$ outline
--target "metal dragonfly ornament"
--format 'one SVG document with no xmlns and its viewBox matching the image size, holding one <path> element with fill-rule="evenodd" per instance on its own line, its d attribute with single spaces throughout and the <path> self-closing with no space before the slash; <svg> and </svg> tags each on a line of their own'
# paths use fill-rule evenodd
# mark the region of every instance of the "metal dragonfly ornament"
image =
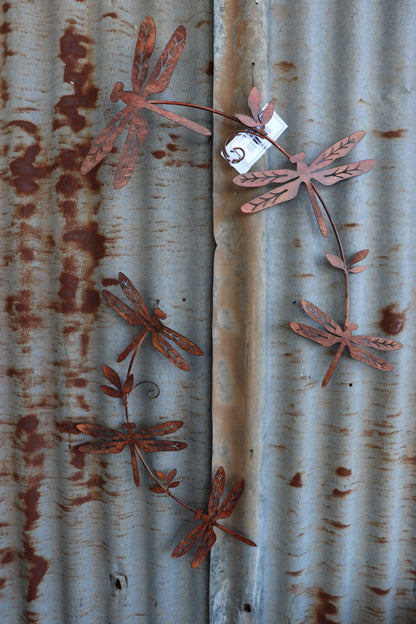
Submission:
<svg viewBox="0 0 416 624">
<path fill-rule="evenodd" d="M 141 325 L 145 328 L 124 350 L 118 358 L 118 362 L 123 361 L 134 348 L 135 350 L 134 356 L 146 336 L 150 331 L 153 346 L 178 368 L 186 371 L 191 370 L 189 366 L 176 350 L 167 340 L 171 340 L 182 349 L 194 355 L 203 355 L 201 349 L 195 344 L 174 330 L 164 325 L 161 321 L 165 319 L 166 315 L 160 308 L 156 308 L 151 315 L 141 296 L 130 280 L 121 271 L 118 276 L 120 285 L 125 295 L 133 303 L 134 311 L 120 299 L 107 290 L 103 290 L 103 295 L 109 305 L 114 309 L 131 325 Z"/>
<path fill-rule="evenodd" d="M 346 319 L 344 330 L 332 319 L 315 305 L 305 300 L 301 300 L 301 304 L 305 312 L 311 319 L 325 328 L 324 330 L 295 322 L 290 322 L 291 329 L 298 334 L 322 345 L 329 346 L 340 343 L 336 354 L 322 382 L 323 388 L 328 384 L 344 349 L 348 347 L 351 357 L 379 370 L 390 371 L 395 367 L 391 364 L 362 347 L 370 347 L 378 350 L 389 351 L 401 349 L 403 345 L 395 340 L 385 338 L 362 335 L 354 335 L 353 331 L 359 326 Z"/>
<path fill-rule="evenodd" d="M 191 567 L 196 568 L 204 561 L 216 540 L 214 528 L 219 528 L 230 535 L 251 546 L 257 546 L 254 542 L 227 528 L 217 522 L 217 520 L 228 518 L 231 514 L 240 497 L 243 492 L 245 484 L 244 480 L 240 479 L 233 487 L 220 506 L 219 504 L 225 485 L 225 472 L 222 466 L 217 471 L 214 478 L 210 494 L 206 515 L 201 508 L 194 513 L 194 520 L 201 520 L 202 524 L 191 531 L 178 545 L 174 550 L 172 554 L 173 559 L 186 554 L 198 540 L 202 539 L 192 561 Z"/>
<path fill-rule="evenodd" d="M 139 487 L 140 480 L 137 463 L 136 452 L 142 451 L 147 452 L 178 451 L 187 447 L 186 443 L 178 441 L 156 439 L 156 436 L 164 436 L 173 433 L 183 426 L 183 421 L 171 421 L 147 427 L 139 431 L 135 432 L 135 424 L 131 422 L 124 423 L 124 430 L 116 430 L 100 425 L 83 423 L 75 425 L 79 431 L 102 439 L 101 440 L 82 444 L 78 447 L 78 451 L 85 453 L 101 454 L 102 453 L 119 453 L 127 446 L 130 448 L 134 481 L 136 486 Z"/>
<path fill-rule="evenodd" d="M 161 55 L 150 77 L 146 83 L 149 61 L 154 49 L 156 30 L 154 20 L 149 16 L 143 20 L 139 30 L 132 67 L 132 83 L 133 91 L 125 91 L 123 82 L 116 82 L 110 97 L 111 102 L 116 102 L 120 99 L 126 104 L 125 108 L 114 117 L 95 140 L 81 166 L 81 173 L 85 175 L 94 167 L 110 152 L 116 139 L 128 125 L 128 133 L 114 178 L 113 185 L 116 189 L 123 187 L 129 180 L 139 153 L 140 148 L 147 136 L 149 128 L 146 120 L 141 111 L 146 109 L 156 113 L 167 119 L 202 135 L 209 136 L 212 132 L 203 126 L 177 114 L 163 109 L 155 103 L 147 101 L 148 97 L 154 94 L 163 92 L 169 84 L 172 75 L 184 47 L 186 39 L 186 28 L 182 25 L 178 26 Z"/>
<path fill-rule="evenodd" d="M 279 184 L 276 188 L 255 198 L 241 206 L 242 213 L 254 213 L 268 208 L 292 199 L 297 195 L 300 185 L 305 184 L 319 228 L 323 236 L 327 237 L 327 229 L 321 209 L 318 202 L 319 195 L 312 179 L 326 186 L 361 175 L 371 170 L 374 165 L 374 160 L 370 159 L 355 162 L 328 169 L 324 169 L 334 161 L 348 154 L 365 135 L 365 131 L 357 131 L 334 144 L 317 157 L 309 166 L 305 162 L 305 153 L 301 152 L 290 157 L 290 162 L 296 165 L 296 170 L 284 169 L 247 173 L 236 176 L 233 181 L 237 186 L 252 187 L 258 187 L 270 184 Z"/>
</svg>

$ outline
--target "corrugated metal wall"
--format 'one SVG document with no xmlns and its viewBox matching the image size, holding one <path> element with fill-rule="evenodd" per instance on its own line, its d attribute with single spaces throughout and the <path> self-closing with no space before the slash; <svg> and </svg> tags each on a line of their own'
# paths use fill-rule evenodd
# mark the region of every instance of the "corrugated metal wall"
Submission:
<svg viewBox="0 0 416 624">
<path fill-rule="evenodd" d="M 1 622 L 95 622 L 313 624 L 409 624 L 416 621 L 414 338 L 415 267 L 412 168 L 415 161 L 415 50 L 416 8 L 410 0 L 371 2 L 215 0 L 213 5 L 200 2 L 63 2 L 11 1 L 2 5 L 3 98 L 1 243 L 2 343 L 1 494 Z M 255 215 L 243 215 L 238 208 L 254 193 L 232 185 L 233 170 L 218 156 L 223 140 L 236 126 L 202 112 L 186 110 L 187 117 L 214 128 L 213 142 L 145 111 L 151 129 L 128 185 L 116 192 L 111 185 L 124 137 L 96 170 L 84 178 L 78 169 L 94 138 L 121 106 L 107 99 L 116 80 L 130 86 L 131 62 L 138 30 L 145 15 L 152 15 L 157 26 L 155 60 L 178 24 L 187 26 L 187 43 L 164 98 L 212 105 L 230 113 L 247 112 L 247 96 L 254 81 L 265 103 L 269 98 L 290 127 L 279 141 L 291 154 L 304 150 L 309 162 L 334 142 L 359 129 L 368 131 L 350 160 L 375 158 L 372 173 L 322 191 L 338 225 L 347 254 L 369 247 L 366 272 L 351 278 L 351 318 L 365 334 L 394 336 L 406 346 L 385 356 L 396 367 L 390 374 L 376 371 L 343 355 L 327 389 L 320 388 L 332 354 L 289 331 L 289 321 L 307 322 L 299 301 L 309 299 L 341 323 L 343 311 L 343 277 L 326 263 L 325 253 L 337 253 L 333 237 L 321 238 L 303 188 L 294 201 Z M 74 431 L 76 422 L 97 422 L 117 429 L 123 417 L 100 390 L 102 364 L 111 364 L 136 333 L 101 298 L 103 286 L 117 294 L 117 272 L 126 272 L 150 305 L 163 307 L 169 324 L 202 347 L 205 357 L 187 356 L 191 371 L 177 370 L 145 341 L 134 367 L 136 378 L 155 380 L 162 392 L 154 402 L 138 391 L 132 404 L 133 420 L 142 427 L 163 420 L 185 420 L 175 437 L 189 443 L 185 451 L 151 457 L 158 471 L 178 467 L 180 497 L 196 508 L 205 504 L 213 472 L 223 464 L 229 486 L 243 476 L 247 487 L 228 525 L 258 542 L 257 550 L 219 534 L 209 561 L 194 571 L 189 554 L 173 561 L 169 554 L 195 522 L 168 498 L 151 494 L 144 470 L 140 489 L 134 488 L 128 454 L 83 456 L 74 449 L 84 437 Z M 272 149 L 255 169 L 287 167 L 284 157 Z"/>
</svg>

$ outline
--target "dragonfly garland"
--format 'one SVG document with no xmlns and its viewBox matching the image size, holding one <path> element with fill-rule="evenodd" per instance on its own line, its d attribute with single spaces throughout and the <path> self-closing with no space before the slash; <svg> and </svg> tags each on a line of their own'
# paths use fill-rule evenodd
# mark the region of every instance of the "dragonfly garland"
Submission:
<svg viewBox="0 0 416 624">
<path fill-rule="evenodd" d="M 315 305 L 308 301 L 301 299 L 301 304 L 305 312 L 311 319 L 325 328 L 324 330 L 308 326 L 301 323 L 291 322 L 289 327 L 298 334 L 322 345 L 329 346 L 339 343 L 337 352 L 322 382 L 323 387 L 327 385 L 345 348 L 348 347 L 351 357 L 379 370 L 390 371 L 395 367 L 391 364 L 362 347 L 370 347 L 378 350 L 389 351 L 401 349 L 403 345 L 395 340 L 385 338 L 362 335 L 354 335 L 353 331 L 359 326 L 346 319 L 344 330 L 332 319 Z"/>
<path fill-rule="evenodd" d="M 321 154 L 309 166 L 305 162 L 305 153 L 301 152 L 290 157 L 290 162 L 296 165 L 296 170 L 284 169 L 241 174 L 232 179 L 237 186 L 252 187 L 259 187 L 271 184 L 278 184 L 276 188 L 255 198 L 241 206 L 242 213 L 254 213 L 295 198 L 301 184 L 305 184 L 319 228 L 323 236 L 327 237 L 327 229 L 312 179 L 326 186 L 332 185 L 343 180 L 361 175 L 371 170 L 374 165 L 374 160 L 368 159 L 328 169 L 324 169 L 334 161 L 348 154 L 365 135 L 365 131 L 358 131 L 344 138 L 331 146 Z"/>
<path fill-rule="evenodd" d="M 118 362 L 123 361 L 133 349 L 137 351 L 146 336 L 150 331 L 153 346 L 159 351 L 177 367 L 186 371 L 190 370 L 189 366 L 176 350 L 167 340 L 171 340 L 182 349 L 194 355 L 203 355 L 201 349 L 195 344 L 177 332 L 164 325 L 161 321 L 165 319 L 166 315 L 160 308 L 156 308 L 151 315 L 141 296 L 130 280 L 121 271 L 118 276 L 120 285 L 125 295 L 134 306 L 134 311 L 120 299 L 107 290 L 103 290 L 103 295 L 109 305 L 114 309 L 131 325 L 141 325 L 145 328 L 124 350 L 118 358 Z"/>
<path fill-rule="evenodd" d="M 192 561 L 191 567 L 196 568 L 204 561 L 216 540 L 214 528 L 218 528 L 224 531 L 248 545 L 256 547 L 254 542 L 227 528 L 217 522 L 217 520 L 225 519 L 229 517 L 243 492 L 245 484 L 243 479 L 240 479 L 233 487 L 220 506 L 219 504 L 225 485 L 225 472 L 222 466 L 217 471 L 214 478 L 209 498 L 207 514 L 204 513 L 202 509 L 198 509 L 194 515 L 194 520 L 201 520 L 202 524 L 191 531 L 178 545 L 173 551 L 172 556 L 174 558 L 180 557 L 187 553 L 200 538 L 201 542 L 199 545 Z"/>
<path fill-rule="evenodd" d="M 85 175 L 94 167 L 110 152 L 117 137 L 128 127 L 128 133 L 114 177 L 113 185 L 116 190 L 123 187 L 129 180 L 139 153 L 140 148 L 147 136 L 149 129 L 147 122 L 141 111 L 146 109 L 156 113 L 167 119 L 202 135 L 209 136 L 212 132 L 203 126 L 175 113 L 165 110 L 156 104 L 147 101 L 148 96 L 162 92 L 167 88 L 186 41 L 186 28 L 182 25 L 178 26 L 158 60 L 150 77 L 146 83 L 149 61 L 154 49 L 156 30 L 154 20 L 149 16 L 143 20 L 139 30 L 134 56 L 131 79 L 133 91 L 125 91 L 123 82 L 116 82 L 110 97 L 111 102 L 116 102 L 120 99 L 126 104 L 125 108 L 117 114 L 113 118 L 95 140 L 81 166 L 81 173 Z"/>
</svg>

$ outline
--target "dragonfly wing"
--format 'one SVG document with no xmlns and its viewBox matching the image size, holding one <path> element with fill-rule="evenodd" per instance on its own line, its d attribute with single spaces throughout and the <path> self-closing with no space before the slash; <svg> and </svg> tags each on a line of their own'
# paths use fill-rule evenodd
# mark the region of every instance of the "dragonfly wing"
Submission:
<svg viewBox="0 0 416 624">
<path fill-rule="evenodd" d="M 85 175 L 101 161 L 111 150 L 116 139 L 124 130 L 132 112 L 132 106 L 126 106 L 123 110 L 118 113 L 101 132 L 95 140 L 92 145 L 80 168 L 81 173 Z"/>
<path fill-rule="evenodd" d="M 305 300 L 301 300 L 301 304 L 303 309 L 308 316 L 313 320 L 318 323 L 322 325 L 329 331 L 334 333 L 339 336 L 343 334 L 341 327 L 332 319 L 316 306 L 310 302 Z"/>
<path fill-rule="evenodd" d="M 118 276 L 119 283 L 124 293 L 134 306 L 137 311 L 145 320 L 150 321 L 150 314 L 148 309 L 141 296 L 133 284 L 127 276 L 120 272 Z"/>
<path fill-rule="evenodd" d="M 132 81 L 133 91 L 138 94 L 139 94 L 147 76 L 149 60 L 153 52 L 155 41 L 156 30 L 154 21 L 152 17 L 147 16 L 143 21 L 140 27 L 137 39 L 133 62 L 132 73 Z"/>
<path fill-rule="evenodd" d="M 127 443 L 127 440 L 121 440 L 117 441 L 111 441 L 103 442 L 97 441 L 89 443 L 82 444 L 77 447 L 80 452 L 85 453 L 91 453 L 95 454 L 106 453 L 119 453 L 123 450 Z"/>
<path fill-rule="evenodd" d="M 130 308 L 120 299 L 109 291 L 103 290 L 102 292 L 105 299 L 108 304 L 116 311 L 131 325 L 138 325 L 142 324 L 142 319 L 138 317 L 137 313 Z"/>
<path fill-rule="evenodd" d="M 122 188 L 129 180 L 138 156 L 140 148 L 148 133 L 148 125 L 146 121 L 139 110 L 135 110 L 131 121 L 127 137 L 122 151 L 117 169 L 114 176 L 113 187 L 116 189 Z"/>
<path fill-rule="evenodd" d="M 157 105 L 147 102 L 143 107 L 147 109 L 152 111 L 173 122 L 183 126 L 189 129 L 202 135 L 209 136 L 211 135 L 211 131 L 203 126 L 184 117 L 175 113 L 166 110 Z"/>
<path fill-rule="evenodd" d="M 216 536 L 214 531 L 212 527 L 208 527 L 206 532 L 202 539 L 200 544 L 198 547 L 194 557 L 191 564 L 191 568 L 196 568 L 200 566 L 207 556 L 210 551 L 216 540 Z"/>
<path fill-rule="evenodd" d="M 183 336 L 177 332 L 165 326 L 163 326 L 162 332 L 164 336 L 174 341 L 179 347 L 188 352 L 195 355 L 203 355 L 203 353 L 199 347 L 188 339 Z"/>
<path fill-rule="evenodd" d="M 296 170 L 283 169 L 281 170 L 273 170 L 247 173 L 238 175 L 233 179 L 233 183 L 238 186 L 251 187 L 258 187 L 270 184 L 282 184 L 294 180 L 300 176 Z"/>
<path fill-rule="evenodd" d="M 328 148 L 314 160 L 308 168 L 310 172 L 316 169 L 326 167 L 335 160 L 348 154 L 366 134 L 364 131 L 358 131 L 344 138 L 332 145 Z"/>
<path fill-rule="evenodd" d="M 137 460 L 133 446 L 130 446 L 132 464 L 133 476 L 136 487 L 140 487 L 140 478 L 138 469 Z"/>
<path fill-rule="evenodd" d="M 366 347 L 370 347 L 378 350 L 382 350 L 389 351 L 401 349 L 403 346 L 400 342 L 390 339 L 378 337 L 374 337 L 362 335 L 357 335 L 352 337 L 351 342 L 358 345 Z"/>
<path fill-rule="evenodd" d="M 318 199 L 310 182 L 306 182 L 306 187 L 318 225 L 321 232 L 324 237 L 327 237 L 327 228 L 323 216 L 321 209 L 318 202 Z"/>
<path fill-rule="evenodd" d="M 292 330 L 296 333 L 317 343 L 326 346 L 331 346 L 339 341 L 339 337 L 322 330 L 303 324 L 294 322 L 290 322 L 290 326 Z"/>
<path fill-rule="evenodd" d="M 297 195 L 300 183 L 299 179 L 298 179 L 278 187 L 258 197 L 252 199 L 252 200 L 241 206 L 241 211 L 245 213 L 255 213 L 292 199 Z"/>
<path fill-rule="evenodd" d="M 208 504 L 208 515 L 212 516 L 216 515 L 219 505 L 219 501 L 224 489 L 225 483 L 225 472 L 222 466 L 218 468 L 218 469 L 214 477 L 212 485 L 209 499 Z"/>
<path fill-rule="evenodd" d="M 230 516 L 242 493 L 243 493 L 245 485 L 244 479 L 240 479 L 233 487 L 229 493 L 224 499 L 216 515 L 216 519 L 227 518 Z"/>
<path fill-rule="evenodd" d="M 93 424 L 84 423 L 80 424 L 77 424 L 76 427 L 78 430 L 89 435 L 102 438 L 109 440 L 117 439 L 117 438 L 121 439 L 124 437 L 116 430 L 101 425 Z"/>
<path fill-rule="evenodd" d="M 187 447 L 187 443 L 183 442 L 171 440 L 142 440 L 137 442 L 137 445 L 145 452 L 161 452 L 178 451 L 183 449 Z"/>
<path fill-rule="evenodd" d="M 351 343 L 347 346 L 349 346 L 349 350 L 352 358 L 362 362 L 379 370 L 389 371 L 393 370 L 394 366 L 381 358 L 371 353 L 365 349 L 363 349 Z"/>
<path fill-rule="evenodd" d="M 161 55 L 147 83 L 143 92 L 144 97 L 150 94 L 159 93 L 166 89 L 170 81 L 173 72 L 179 59 L 186 41 L 186 28 L 181 24 L 175 31 L 172 36 Z"/>
<path fill-rule="evenodd" d="M 155 436 L 161 436 L 168 435 L 175 432 L 183 426 L 183 421 L 171 421 L 167 422 L 154 425 L 150 426 L 143 429 L 138 433 L 141 439 L 152 438 Z"/>
<path fill-rule="evenodd" d="M 369 159 L 347 164 L 343 166 L 327 169 L 313 173 L 313 179 L 326 186 L 332 185 L 343 180 L 349 179 L 363 174 L 371 170 L 374 165 L 374 160 Z"/>
<path fill-rule="evenodd" d="M 145 329 L 123 350 L 123 351 L 118 357 L 117 362 L 119 363 L 123 361 L 131 352 L 134 348 L 139 349 L 141 345 L 149 330 Z"/>
<path fill-rule="evenodd" d="M 174 550 L 171 556 L 173 558 L 177 558 L 184 555 L 190 550 L 197 540 L 201 538 L 207 527 L 206 523 L 196 526 L 188 535 L 186 535 Z"/>
<path fill-rule="evenodd" d="M 152 331 L 152 343 L 154 347 L 158 350 L 170 361 L 179 368 L 183 370 L 190 370 L 189 366 L 176 350 L 165 340 L 161 334 Z"/>
</svg>

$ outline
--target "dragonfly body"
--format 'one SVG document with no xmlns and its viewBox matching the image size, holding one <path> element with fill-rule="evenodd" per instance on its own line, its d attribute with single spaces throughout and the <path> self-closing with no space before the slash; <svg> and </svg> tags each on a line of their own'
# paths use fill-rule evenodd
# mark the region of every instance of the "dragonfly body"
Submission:
<svg viewBox="0 0 416 624">
<path fill-rule="evenodd" d="M 208 513 L 204 513 L 203 509 L 197 509 L 194 515 L 194 519 L 202 522 L 202 524 L 194 528 L 180 543 L 175 549 L 172 554 L 173 558 L 179 557 L 185 554 L 200 538 L 201 540 L 194 557 L 191 566 L 194 568 L 198 567 L 205 559 L 216 540 L 216 536 L 214 531 L 214 527 L 220 528 L 230 535 L 251 546 L 257 546 L 254 542 L 227 528 L 217 523 L 217 520 L 228 518 L 231 514 L 244 489 L 244 480 L 240 479 L 233 487 L 220 506 L 220 501 L 225 485 L 225 472 L 222 466 L 217 471 L 213 481 L 208 504 Z"/>
<path fill-rule="evenodd" d="M 334 161 L 348 154 L 365 135 L 365 131 L 358 131 L 337 142 L 326 150 L 308 166 L 305 161 L 305 153 L 301 152 L 290 157 L 290 162 L 296 166 L 296 170 L 284 169 L 259 172 L 247 173 L 236 176 L 233 181 L 239 186 L 254 187 L 264 186 L 270 184 L 277 184 L 278 186 L 270 191 L 249 201 L 241 207 L 242 211 L 248 213 L 257 212 L 292 199 L 297 195 L 300 185 L 305 183 L 318 225 L 323 236 L 327 236 L 327 229 L 318 200 L 319 196 L 315 187 L 313 180 L 327 186 L 368 172 L 374 165 L 374 160 L 364 160 L 328 169 L 325 168 Z"/>
<path fill-rule="evenodd" d="M 96 454 L 105 453 L 120 453 L 127 445 L 130 449 L 134 481 L 136 486 L 139 487 L 140 480 L 137 463 L 136 452 L 140 453 L 140 451 L 148 452 L 177 451 L 187 447 L 186 443 L 172 440 L 163 440 L 155 439 L 155 436 L 162 436 L 167 435 L 176 431 L 183 426 L 183 421 L 172 421 L 147 427 L 135 433 L 135 424 L 130 422 L 125 424 L 125 431 L 122 430 L 118 431 L 104 426 L 92 424 L 77 424 L 77 429 L 85 433 L 102 439 L 99 441 L 94 441 L 89 443 L 81 444 L 78 448 L 79 452 Z"/>
<path fill-rule="evenodd" d="M 339 343 L 337 352 L 322 382 L 322 387 L 327 385 L 338 362 L 346 346 L 352 358 L 367 364 L 379 370 L 389 371 L 393 369 L 393 365 L 362 347 L 371 347 L 378 350 L 396 350 L 402 348 L 402 344 L 391 339 L 361 335 L 352 334 L 359 326 L 347 319 L 344 330 L 332 319 L 315 305 L 303 299 L 301 305 L 308 316 L 325 329 L 316 328 L 300 323 L 290 322 L 290 328 L 298 334 L 322 345 L 329 346 Z"/>
<path fill-rule="evenodd" d="M 92 144 L 91 148 L 81 166 L 81 173 L 86 174 L 102 160 L 111 149 L 117 137 L 129 126 L 127 137 L 120 158 L 113 182 L 114 188 L 120 188 L 128 182 L 137 159 L 140 148 L 147 136 L 149 128 L 146 120 L 141 111 L 146 109 L 200 134 L 208 136 L 212 133 L 203 126 L 177 114 L 165 110 L 153 102 L 148 101 L 149 96 L 163 91 L 167 88 L 186 41 L 186 28 L 181 25 L 176 29 L 161 55 L 152 73 L 147 81 L 148 66 L 155 44 L 155 25 L 153 19 L 149 16 L 144 19 L 139 30 L 134 57 L 132 71 L 132 91 L 124 90 L 124 83 L 116 82 L 110 96 L 112 102 L 123 101 L 126 105 L 124 109 L 117 113 Z"/>
<path fill-rule="evenodd" d="M 126 348 L 119 356 L 118 362 L 123 361 L 134 349 L 137 351 L 146 336 L 150 331 L 153 346 L 179 368 L 183 370 L 189 370 L 189 366 L 176 350 L 167 340 L 172 341 L 182 349 L 195 355 L 204 355 L 197 345 L 174 330 L 165 325 L 160 321 L 165 319 L 166 315 L 158 306 L 151 315 L 141 296 L 130 280 L 123 274 L 119 272 L 119 282 L 124 293 L 135 308 L 132 309 L 116 296 L 104 289 L 103 295 L 109 305 L 114 309 L 131 325 L 145 327 L 140 333 Z"/>
</svg>

